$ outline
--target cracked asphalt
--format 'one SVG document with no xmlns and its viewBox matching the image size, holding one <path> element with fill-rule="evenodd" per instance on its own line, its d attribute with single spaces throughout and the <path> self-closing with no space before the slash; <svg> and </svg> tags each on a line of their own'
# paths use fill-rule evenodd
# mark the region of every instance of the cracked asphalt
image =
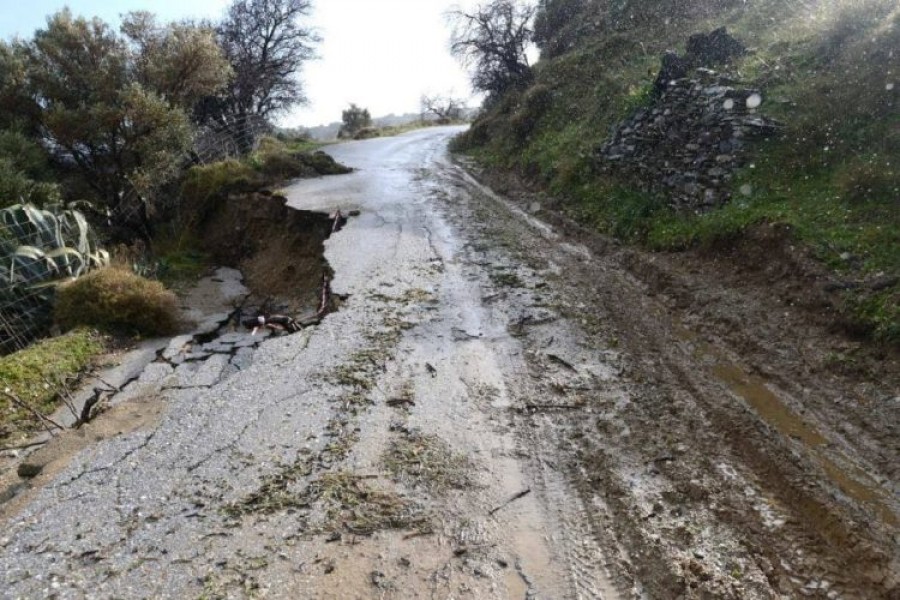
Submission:
<svg viewBox="0 0 900 600">
<path fill-rule="evenodd" d="M 361 211 L 324 244 L 340 306 L 317 326 L 236 350 L 243 337 L 222 338 L 184 362 L 175 342 L 118 396 L 105 419 L 107 433 L 63 464 L 47 468 L 2 526 L 0 537 L 0 595 L 4 598 L 511 598 L 532 600 L 642 598 L 896 598 L 900 573 L 898 535 L 896 367 L 884 362 L 884 377 L 860 379 L 829 367 L 828 348 L 846 343 L 764 288 L 740 281 L 724 266 L 623 247 L 540 207 L 548 199 L 523 190 L 497 195 L 448 157 L 446 145 L 459 128 L 432 128 L 398 136 L 329 146 L 328 153 L 356 170 L 350 175 L 300 181 L 286 189 L 289 205 L 306 211 Z M 77 435 L 94 436 L 93 422 Z"/>
<path fill-rule="evenodd" d="M 525 468 L 517 437 L 495 414 L 509 407 L 504 381 L 522 368 L 519 348 L 482 302 L 483 289 L 456 259 L 461 243 L 438 207 L 439 169 L 455 169 L 446 158 L 446 141 L 459 129 L 441 128 L 329 148 L 338 160 L 357 169 L 351 175 L 300 182 L 286 190 L 290 206 L 314 211 L 361 210 L 361 214 L 326 242 L 326 257 L 335 273 L 332 290 L 347 298 L 339 311 L 298 334 L 266 340 L 236 368 L 225 353 L 177 366 L 153 362 L 116 403 L 165 402 L 164 414 L 148 426 L 107 439 L 82 450 L 3 526 L 0 548 L 1 597 L 116 598 L 262 597 L 293 598 L 442 597 L 563 597 L 569 595 L 565 574 L 550 540 L 551 520 Z M 473 466 L 469 490 L 453 489 L 435 498 L 402 486 L 385 473 L 383 456 L 392 439 L 422 430 Z M 350 499 L 335 503 L 321 483 L 331 474 L 349 477 L 365 508 L 390 513 L 390 520 L 354 508 Z M 386 401 L 407 393 L 406 410 Z M 359 535 L 360 522 L 377 525 Z"/>
</svg>

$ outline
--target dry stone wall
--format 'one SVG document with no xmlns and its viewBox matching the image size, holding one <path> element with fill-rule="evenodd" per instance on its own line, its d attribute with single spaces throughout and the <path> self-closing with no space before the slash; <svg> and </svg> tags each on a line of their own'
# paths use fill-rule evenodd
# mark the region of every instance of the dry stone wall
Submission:
<svg viewBox="0 0 900 600">
<path fill-rule="evenodd" d="M 781 128 L 777 122 L 758 113 L 765 99 L 759 90 L 736 86 L 733 80 L 723 77 L 708 69 L 697 69 L 690 77 L 670 81 L 665 92 L 648 107 L 637 110 L 631 117 L 614 127 L 610 137 L 597 151 L 599 170 L 623 176 L 643 191 L 664 196 L 672 207 L 678 210 L 702 212 L 721 205 L 730 200 L 734 173 L 747 163 L 751 142 L 776 135 Z"/>
</svg>

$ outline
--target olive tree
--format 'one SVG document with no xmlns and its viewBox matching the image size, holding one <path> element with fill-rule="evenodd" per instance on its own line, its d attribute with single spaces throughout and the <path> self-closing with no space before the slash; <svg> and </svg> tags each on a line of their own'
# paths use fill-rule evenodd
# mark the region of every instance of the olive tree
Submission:
<svg viewBox="0 0 900 600">
<path fill-rule="evenodd" d="M 450 95 L 433 94 L 423 94 L 420 99 L 420 110 L 423 120 L 430 115 L 434 117 L 439 123 L 448 123 L 462 119 L 465 106 L 465 102 Z"/>
<path fill-rule="evenodd" d="M 17 42 L 14 52 L 23 61 L 23 92 L 12 100 L 13 108 L 64 170 L 74 171 L 106 208 L 113 224 L 125 227 L 121 234 L 150 236 L 150 216 L 155 208 L 155 192 L 177 174 L 192 137 L 187 112 L 199 98 L 219 90 L 230 75 L 228 65 L 219 52 L 212 31 L 186 24 L 159 26 L 144 12 L 125 17 L 122 36 L 101 20 L 75 17 L 66 9 L 49 17 L 45 28 L 38 30 L 31 41 Z"/>
<path fill-rule="evenodd" d="M 368 109 L 360 107 L 355 104 L 351 103 L 349 107 L 342 112 L 342 125 L 339 131 L 338 138 L 352 138 L 361 130 L 372 125 L 372 119 Z"/>
</svg>

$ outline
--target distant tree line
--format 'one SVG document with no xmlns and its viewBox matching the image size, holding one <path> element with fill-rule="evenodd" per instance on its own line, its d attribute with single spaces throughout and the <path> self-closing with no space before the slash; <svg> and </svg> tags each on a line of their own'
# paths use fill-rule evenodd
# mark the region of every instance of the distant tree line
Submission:
<svg viewBox="0 0 900 600">
<path fill-rule="evenodd" d="M 247 122 L 265 123 L 281 112 L 306 100 L 298 75 L 304 63 L 312 57 L 318 36 L 301 22 L 311 11 L 311 0 L 234 0 L 221 21 L 185 21 L 163 24 L 147 11 L 127 13 L 118 30 L 99 19 L 75 16 L 67 8 L 47 18 L 46 26 L 36 31 L 31 38 L 0 42 L 0 206 L 23 202 L 43 204 L 86 198 L 94 202 L 123 236 L 150 235 L 154 213 L 166 206 L 164 187 L 175 179 L 188 163 L 196 130 L 213 126 L 228 133 L 243 152 L 251 149 L 254 141 L 247 134 Z"/>
</svg>

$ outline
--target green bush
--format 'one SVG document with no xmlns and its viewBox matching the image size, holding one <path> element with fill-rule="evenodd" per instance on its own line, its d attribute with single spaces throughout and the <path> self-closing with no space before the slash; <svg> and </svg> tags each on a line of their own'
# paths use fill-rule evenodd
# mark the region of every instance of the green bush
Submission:
<svg viewBox="0 0 900 600">
<path fill-rule="evenodd" d="M 188 170 L 181 187 L 182 196 L 193 204 L 200 205 L 215 197 L 223 195 L 233 191 L 237 192 L 253 190 L 263 184 L 260 177 L 250 164 L 234 159 L 228 159 L 204 165 L 195 166 Z"/>
<path fill-rule="evenodd" d="M 900 197 L 900 172 L 897 167 L 891 165 L 888 158 L 873 157 L 859 158 L 848 161 L 834 174 L 834 183 L 844 200 L 857 204 L 867 202 L 893 203 Z"/>
<path fill-rule="evenodd" d="M 301 159 L 319 175 L 336 175 L 350 173 L 352 169 L 336 161 L 329 155 L 322 151 L 316 151 L 312 153 L 306 153 L 299 155 Z"/>
<path fill-rule="evenodd" d="M 56 322 L 64 329 L 86 326 L 108 331 L 151 336 L 172 334 L 178 330 L 178 313 L 176 297 L 159 282 L 145 279 L 124 268 L 110 267 L 93 272 L 70 283 L 62 285 L 57 291 L 54 315 Z"/>
</svg>

